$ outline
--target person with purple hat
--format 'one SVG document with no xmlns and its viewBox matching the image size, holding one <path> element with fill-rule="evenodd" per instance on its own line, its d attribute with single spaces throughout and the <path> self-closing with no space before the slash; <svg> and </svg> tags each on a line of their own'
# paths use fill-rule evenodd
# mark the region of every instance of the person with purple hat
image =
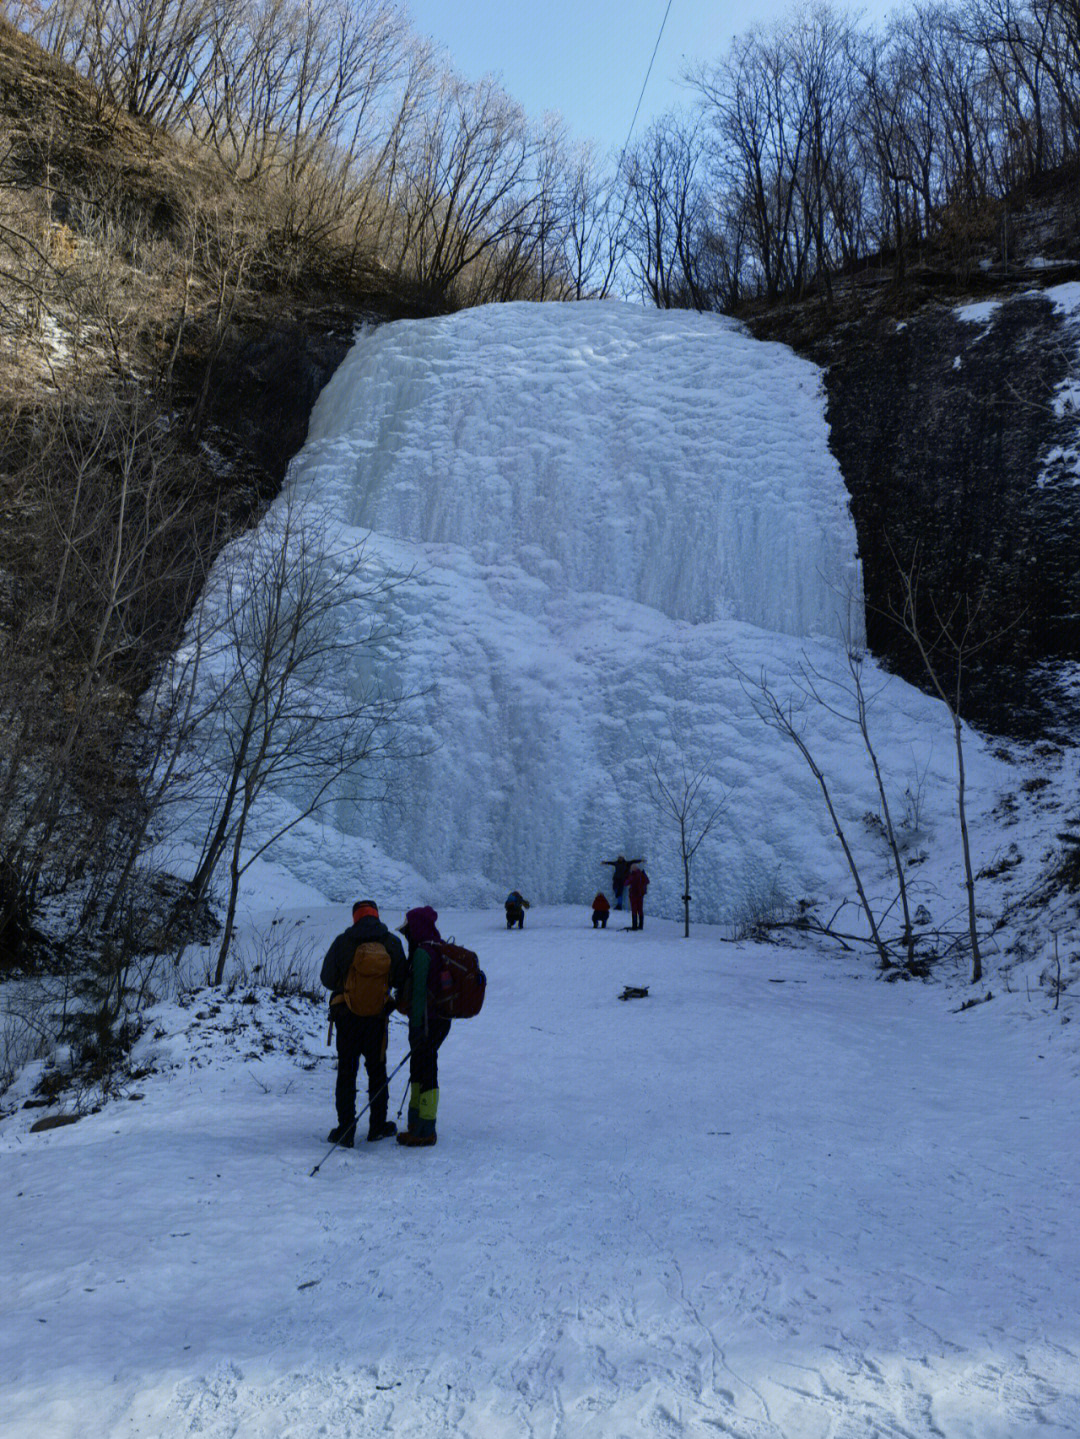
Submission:
<svg viewBox="0 0 1080 1439">
<path fill-rule="evenodd" d="M 450 1031 L 451 1021 L 439 1011 L 437 991 L 438 964 L 426 946 L 442 939 L 436 926 L 437 912 L 428 905 L 408 910 L 400 932 L 405 936 L 408 952 L 406 978 L 398 993 L 399 1006 L 407 1015 L 409 1023 L 410 1063 L 410 1091 L 407 1131 L 397 1134 L 397 1142 L 407 1147 L 429 1147 L 436 1144 L 436 1117 L 439 1099 L 438 1076 L 438 1050 Z"/>
</svg>

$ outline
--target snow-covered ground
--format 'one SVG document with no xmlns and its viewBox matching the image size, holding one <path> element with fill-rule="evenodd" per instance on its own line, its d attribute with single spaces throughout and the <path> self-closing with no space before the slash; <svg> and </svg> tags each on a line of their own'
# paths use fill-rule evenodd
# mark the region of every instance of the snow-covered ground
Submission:
<svg viewBox="0 0 1080 1439">
<path fill-rule="evenodd" d="M 478 949 L 489 974 L 489 998 L 479 1018 L 456 1024 L 442 1052 L 438 1148 L 407 1152 L 389 1141 L 324 1158 L 334 1079 L 321 1002 L 202 991 L 154 1010 L 134 1058 L 149 1069 L 122 1098 L 66 1128 L 30 1134 L 39 1110 L 17 1110 L 0 1123 L 0 1434 L 5 1439 L 313 1439 L 559 1436 L 576 1439 L 734 1435 L 744 1439 L 1074 1439 L 1080 1431 L 1080 1244 L 1074 1204 L 1080 1174 L 1071 996 L 1055 1012 L 1044 991 L 993 985 L 994 999 L 957 1014 L 969 990 L 949 983 L 881 984 L 862 956 L 727 942 L 718 930 L 698 927 L 686 941 L 673 924 L 648 917 L 644 932 L 593 931 L 582 908 L 532 908 L 523 932 L 506 933 L 498 910 L 444 914 L 443 927 Z M 337 907 L 281 913 L 280 923 L 312 963 L 346 918 Z M 626 984 L 649 986 L 648 998 L 619 1002 Z M 404 1055 L 404 1032 L 393 1028 L 390 1065 Z M 405 1074 L 392 1082 L 393 1115 Z"/>
</svg>

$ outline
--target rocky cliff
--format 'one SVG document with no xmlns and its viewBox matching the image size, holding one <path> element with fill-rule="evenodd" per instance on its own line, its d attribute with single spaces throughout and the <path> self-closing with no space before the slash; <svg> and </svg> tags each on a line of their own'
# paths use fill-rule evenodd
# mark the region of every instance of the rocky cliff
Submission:
<svg viewBox="0 0 1080 1439">
<path fill-rule="evenodd" d="M 770 338 L 785 338 L 824 367 L 832 447 L 850 491 L 864 573 L 868 639 L 872 650 L 912 682 L 926 686 L 926 671 L 914 645 L 895 620 L 903 598 L 903 572 L 917 574 L 921 617 L 927 636 L 936 639 L 942 618 L 955 636 L 972 620 L 960 685 L 966 717 L 992 731 L 1026 738 L 1075 736 L 1080 720 L 1075 683 L 1069 696 L 1070 664 L 1080 656 L 1080 324 L 1074 266 L 1061 256 L 1051 264 L 1033 255 L 1024 264 L 993 275 L 986 265 L 963 284 L 951 273 L 936 294 L 881 282 L 849 294 L 843 313 L 813 304 L 750 319 L 755 331 Z M 934 656 L 951 683 L 957 675 L 943 645 Z"/>
<path fill-rule="evenodd" d="M 826 374 L 831 442 L 850 490 L 863 561 L 870 645 L 918 683 L 922 665 L 892 616 L 901 599 L 899 565 L 919 564 L 921 597 L 942 615 L 954 615 L 954 633 L 973 615 L 968 715 L 995 730 L 1029 735 L 1058 729 L 1069 718 L 1048 662 L 1080 657 L 1080 437 L 1074 392 L 1080 392 L 1076 323 L 1071 314 L 1071 286 L 990 303 L 931 307 L 905 321 L 878 319 L 852 329 Z"/>
</svg>

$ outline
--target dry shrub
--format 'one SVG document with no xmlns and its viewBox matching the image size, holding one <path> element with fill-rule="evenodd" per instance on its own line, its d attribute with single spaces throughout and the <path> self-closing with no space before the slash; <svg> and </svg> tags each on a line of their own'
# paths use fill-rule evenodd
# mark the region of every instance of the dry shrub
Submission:
<svg viewBox="0 0 1080 1439">
<path fill-rule="evenodd" d="M 982 260 L 1000 239 L 1006 214 L 1005 202 L 990 197 L 977 200 L 965 199 L 952 200 L 935 214 L 936 238 L 949 266 L 961 279 L 968 279 Z"/>
</svg>

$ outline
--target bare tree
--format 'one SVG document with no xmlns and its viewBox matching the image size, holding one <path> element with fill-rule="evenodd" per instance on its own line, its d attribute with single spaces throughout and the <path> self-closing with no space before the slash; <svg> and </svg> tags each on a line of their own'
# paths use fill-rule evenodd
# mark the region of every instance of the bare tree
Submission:
<svg viewBox="0 0 1080 1439">
<path fill-rule="evenodd" d="M 364 250 L 379 264 L 396 251 L 399 228 L 398 197 L 404 185 L 403 177 L 412 148 L 414 130 L 422 125 L 423 117 L 439 82 L 437 53 L 431 44 L 410 36 L 405 41 L 392 103 L 388 102 L 383 132 L 377 141 L 353 157 L 354 174 L 351 195 L 351 269 L 355 268 Z"/>
<path fill-rule="evenodd" d="M 810 278 L 821 281 L 831 299 L 830 273 L 838 255 L 837 235 L 844 218 L 834 204 L 840 192 L 839 175 L 850 156 L 849 144 L 856 97 L 850 78 L 849 55 L 852 36 L 851 24 L 823 3 L 810 12 L 792 36 L 791 97 L 789 102 L 806 134 L 805 154 L 794 180 L 800 200 L 803 230 L 807 240 L 807 272 L 797 274 L 796 291 Z M 816 258 L 810 271 L 810 246 Z"/>
<path fill-rule="evenodd" d="M 866 892 L 859 867 L 834 804 L 828 781 L 815 756 L 806 734 L 804 717 L 807 704 L 806 692 L 781 697 L 763 670 L 756 681 L 736 669 L 741 685 L 761 721 L 793 744 L 802 756 L 820 788 L 834 832 L 840 844 L 882 969 L 892 967 L 887 947 L 880 931 L 879 923 Z"/>
<path fill-rule="evenodd" d="M 571 298 L 604 297 L 609 293 L 622 257 L 625 236 L 620 217 L 616 215 L 614 177 L 604 175 L 592 149 L 586 146 L 578 149 L 571 159 L 565 202 L 567 267 Z"/>
<path fill-rule="evenodd" d="M 899 603 L 892 608 L 892 617 L 913 643 L 934 692 L 945 706 L 952 726 L 957 764 L 957 806 L 967 899 L 969 941 L 972 959 L 971 983 L 978 983 L 982 977 L 982 959 L 978 931 L 975 885 L 966 808 L 966 776 L 964 756 L 964 728 L 960 710 L 967 663 L 995 636 L 987 636 L 980 625 L 981 597 L 957 599 L 947 611 L 941 612 L 933 597 L 920 597 L 919 555 L 917 550 L 906 566 L 895 556 L 900 587 Z"/>
<path fill-rule="evenodd" d="M 204 424 L 216 365 L 226 341 L 233 316 L 246 287 L 250 270 L 265 248 L 266 234 L 264 229 L 253 222 L 252 205 L 222 204 L 204 207 L 194 220 L 192 244 L 194 257 L 207 299 L 202 316 L 204 335 L 202 377 L 198 392 L 187 416 L 186 427 L 189 440 L 198 441 Z M 186 291 L 185 287 L 185 310 L 180 319 L 178 331 L 186 324 Z M 181 342 L 178 332 L 176 346 Z"/>
<path fill-rule="evenodd" d="M 42 8 L 23 0 L 21 21 L 38 42 L 85 72 L 108 105 L 165 125 L 175 117 L 191 75 L 197 71 L 208 45 L 212 11 L 210 0 L 56 0 Z"/>
<path fill-rule="evenodd" d="M 401 172 L 395 201 L 400 219 L 396 263 L 400 274 L 413 274 L 420 284 L 445 297 L 460 274 L 489 250 L 516 234 L 533 206 L 537 185 L 533 164 L 537 144 L 519 107 L 489 78 L 472 86 L 452 75 L 446 75 L 412 131 L 409 152 Z"/>
<path fill-rule="evenodd" d="M 167 654 L 131 715 L 123 737 L 130 778 L 124 804 L 97 858 L 98 881 L 88 889 L 83 913 L 89 913 L 104 899 L 100 920 L 102 934 L 109 934 L 119 913 L 128 905 L 138 863 L 143 857 L 152 830 L 165 839 L 171 828 L 170 813 L 197 795 L 203 765 L 191 763 L 195 737 L 203 730 L 219 695 L 202 684 L 202 666 L 214 647 L 215 631 L 224 618 L 199 601 L 208 577 L 208 567 L 220 548 L 216 514 L 209 514 L 198 535 L 203 546 L 191 566 L 187 592 L 181 598 L 177 616 L 191 614 L 183 644 Z"/>
<path fill-rule="evenodd" d="M 624 157 L 622 183 L 625 189 L 626 241 L 628 255 L 643 293 L 661 308 L 710 309 L 712 300 L 703 283 L 702 263 L 711 216 L 708 198 L 698 175 L 703 149 L 697 121 L 681 116 L 668 116 L 655 123 L 637 146 Z"/>
<path fill-rule="evenodd" d="M 228 903 L 214 982 L 221 983 L 233 931 L 240 880 L 250 865 L 285 834 L 332 800 L 383 797 L 384 763 L 405 751 L 400 732 L 411 697 L 362 680 L 364 659 L 388 638 L 377 604 L 399 580 L 370 573 L 363 547 L 344 543 L 298 493 L 288 489 L 258 529 L 223 552 L 205 602 L 221 611 L 204 671 L 211 676 L 216 695 L 194 737 L 200 751 L 224 763 L 201 861 L 189 884 L 194 896 L 202 896 L 224 856 L 228 859 Z M 286 799 L 287 815 L 265 823 L 252 840 L 251 824 L 262 796 L 271 788 Z"/>
<path fill-rule="evenodd" d="M 197 581 L 200 530 L 207 519 L 193 472 L 181 454 L 174 428 L 138 393 L 126 401 L 76 397 L 35 418 L 26 436 L 20 531 L 15 538 L 16 623 L 4 631 L 5 663 L 0 666 L 0 723 L 7 739 L 0 757 L 0 862 L 4 892 L 0 906 L 0 945 L 25 928 L 44 889 L 63 886 L 104 861 L 117 820 L 131 793 L 130 718 L 134 702 L 163 647 L 175 637 Z"/>
<path fill-rule="evenodd" d="M 788 93 L 789 47 L 784 29 L 767 32 L 756 30 L 734 42 L 726 62 L 699 70 L 691 77 L 716 132 L 747 217 L 748 238 L 767 299 L 774 300 L 790 284 L 803 256 L 807 237 L 798 235 L 795 179 L 803 163 L 807 141 L 806 125 L 791 110 Z"/>
<path fill-rule="evenodd" d="M 894 248 L 898 280 L 904 279 L 907 257 L 907 242 L 918 235 L 917 221 L 913 218 L 911 197 L 914 185 L 914 172 L 909 151 L 906 109 L 910 90 L 901 71 L 895 64 L 884 40 L 868 36 L 852 53 L 852 62 L 862 80 L 862 100 L 857 128 L 859 150 L 858 161 L 866 176 L 871 233 L 879 249 Z"/>
<path fill-rule="evenodd" d="M 715 778 L 711 764 L 695 762 L 689 755 L 682 737 L 673 729 L 670 742 L 659 745 L 649 759 L 648 785 L 650 796 L 659 811 L 674 824 L 678 834 L 680 859 L 684 877 L 682 900 L 684 909 L 684 937 L 690 937 L 690 882 L 693 859 L 702 843 L 718 822 L 725 811 L 731 791 L 727 789 L 717 800 L 713 788 Z"/>
<path fill-rule="evenodd" d="M 869 712 L 876 695 L 867 693 L 864 681 L 865 654 L 849 644 L 845 650 L 849 677 L 847 682 L 836 676 L 825 675 L 804 657 L 795 680 L 800 689 L 830 714 L 858 728 L 872 768 L 878 792 L 882 821 L 896 876 L 904 926 L 902 938 L 910 968 L 915 958 L 915 938 L 902 853 L 875 744 L 870 731 Z"/>
<path fill-rule="evenodd" d="M 460 273 L 457 298 L 465 304 L 478 304 L 525 299 L 540 301 L 565 298 L 571 289 L 566 250 L 567 220 L 567 168 L 569 164 L 564 125 L 559 115 L 549 115 L 534 133 L 534 151 L 530 167 L 531 175 L 523 191 L 530 198 L 496 244 L 486 248 Z"/>
</svg>

